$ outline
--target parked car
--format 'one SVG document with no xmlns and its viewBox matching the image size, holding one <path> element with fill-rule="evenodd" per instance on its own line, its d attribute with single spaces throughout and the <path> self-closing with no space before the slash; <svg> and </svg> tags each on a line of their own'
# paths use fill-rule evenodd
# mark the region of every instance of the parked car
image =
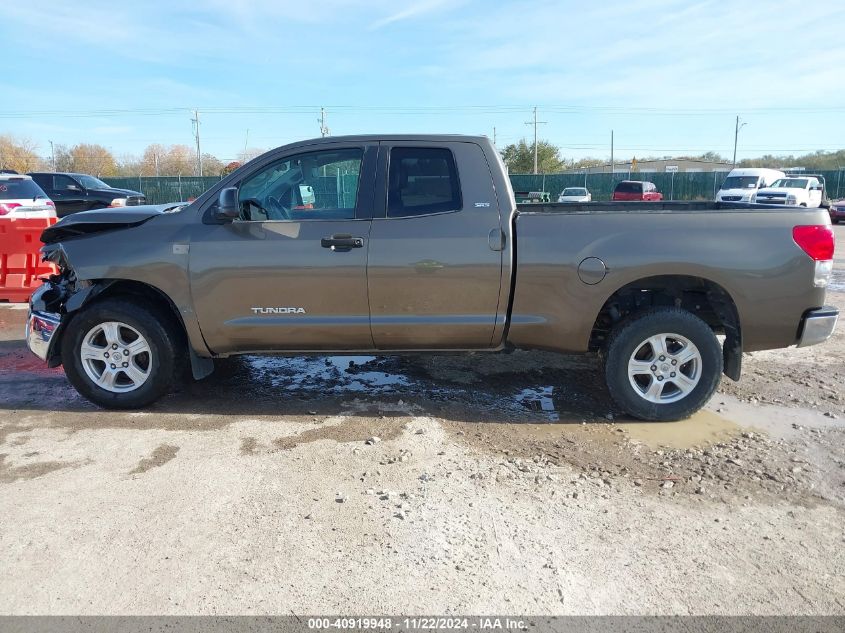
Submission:
<svg viewBox="0 0 845 633">
<path fill-rule="evenodd" d="M 832 223 L 837 224 L 841 221 L 845 221 L 845 200 L 840 200 L 833 203 L 832 202 L 829 208 L 829 213 Z"/>
<path fill-rule="evenodd" d="M 46 192 L 56 205 L 56 212 L 60 218 L 76 212 L 109 207 L 118 207 L 142 205 L 146 203 L 145 195 L 136 191 L 111 187 L 96 177 L 84 174 L 72 173 L 34 172 L 29 174 L 42 189 Z"/>
<path fill-rule="evenodd" d="M 824 198 L 824 186 L 817 176 L 802 176 L 800 177 L 787 177 L 776 180 L 771 186 L 760 189 L 757 193 L 755 200 L 758 204 L 779 204 L 812 208 L 817 208 L 821 206 Z"/>
<path fill-rule="evenodd" d="M 61 271 L 32 296 L 26 336 L 30 349 L 51 366 L 63 365 L 69 381 L 84 397 L 105 408 L 145 407 L 176 387 L 188 364 L 197 379 L 213 371 L 213 359 L 246 353 L 379 353 L 535 349 L 572 353 L 599 353 L 608 390 L 622 411 L 645 420 L 674 420 L 696 412 L 717 389 L 722 371 L 736 381 L 740 377 L 742 352 L 821 343 L 832 334 L 839 311 L 825 305 L 825 288 L 832 271 L 834 237 L 827 212 L 819 209 L 768 209 L 750 205 L 709 202 L 676 202 L 620 206 L 614 203 L 517 205 L 502 160 L 488 138 L 442 135 L 325 137 L 280 147 L 236 170 L 187 206 L 99 210 L 68 216 L 42 233 L 43 255 Z M 313 208 L 295 210 L 302 184 L 315 187 Z M 319 174 L 341 170 L 347 175 L 327 191 Z"/>
<path fill-rule="evenodd" d="M 659 201 L 663 200 L 663 195 L 658 190 L 654 183 L 646 181 L 639 181 L 627 180 L 617 184 L 612 195 L 612 201 Z"/>
<path fill-rule="evenodd" d="M 54 204 L 40 187 L 35 183 L 31 177 L 14 173 L 0 173 L 0 218 L 39 219 L 56 217 L 56 212 Z"/>
<path fill-rule="evenodd" d="M 558 203 L 565 203 L 569 202 L 574 203 L 592 202 L 592 198 L 591 193 L 586 188 L 580 187 L 568 187 L 562 191 L 558 199 Z"/>
<path fill-rule="evenodd" d="M 785 177 L 784 172 L 778 170 L 762 168 L 735 168 L 729 173 L 716 195 L 716 201 L 733 202 L 754 202 L 758 189 L 769 186 L 775 181 Z"/>
</svg>

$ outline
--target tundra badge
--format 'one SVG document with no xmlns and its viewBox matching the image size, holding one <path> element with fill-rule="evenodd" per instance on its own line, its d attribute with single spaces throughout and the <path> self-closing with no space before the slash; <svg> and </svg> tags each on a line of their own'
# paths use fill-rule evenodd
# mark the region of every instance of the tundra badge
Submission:
<svg viewBox="0 0 845 633">
<path fill-rule="evenodd" d="M 251 309 L 254 314 L 305 314 L 306 310 L 301 307 L 252 307 Z"/>
</svg>

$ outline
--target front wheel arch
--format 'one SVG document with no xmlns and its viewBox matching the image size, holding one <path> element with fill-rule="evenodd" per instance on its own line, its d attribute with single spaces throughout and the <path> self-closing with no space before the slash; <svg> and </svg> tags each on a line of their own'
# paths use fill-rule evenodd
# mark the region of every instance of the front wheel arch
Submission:
<svg viewBox="0 0 845 633">
<path fill-rule="evenodd" d="M 76 316 L 82 308 L 86 308 L 96 302 L 114 298 L 123 298 L 129 300 L 142 300 L 146 305 L 150 305 L 168 318 L 179 333 L 190 358 L 191 373 L 194 379 L 199 380 L 210 375 L 214 369 L 213 359 L 198 355 L 190 341 L 183 316 L 168 295 L 158 288 L 140 281 L 121 279 L 100 279 L 71 296 L 65 304 L 66 312 L 61 324 L 55 335 L 56 343 L 52 346 L 48 364 L 52 367 L 61 365 L 61 338 L 68 322 Z"/>
</svg>

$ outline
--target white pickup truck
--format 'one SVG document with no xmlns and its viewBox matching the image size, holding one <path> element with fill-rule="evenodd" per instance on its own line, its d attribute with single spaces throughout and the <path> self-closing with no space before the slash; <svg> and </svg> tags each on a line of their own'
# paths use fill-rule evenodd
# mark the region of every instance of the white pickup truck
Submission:
<svg viewBox="0 0 845 633">
<path fill-rule="evenodd" d="M 776 180 L 771 186 L 758 190 L 755 201 L 759 204 L 779 204 L 815 208 L 822 206 L 824 189 L 824 184 L 815 176 L 803 176 L 799 177 L 791 176 Z"/>
</svg>

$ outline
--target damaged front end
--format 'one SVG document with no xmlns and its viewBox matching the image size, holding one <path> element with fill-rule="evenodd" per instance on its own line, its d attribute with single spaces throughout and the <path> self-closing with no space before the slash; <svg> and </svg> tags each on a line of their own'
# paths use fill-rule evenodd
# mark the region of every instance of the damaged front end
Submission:
<svg viewBox="0 0 845 633">
<path fill-rule="evenodd" d="M 135 227 L 161 215 L 178 211 L 182 204 L 140 206 L 124 210 L 107 209 L 75 213 L 42 231 L 41 239 L 45 245 L 40 249 L 44 260 L 55 264 L 59 270 L 58 274 L 50 276 L 30 297 L 30 311 L 26 326 L 26 338 L 29 349 L 53 368 L 61 363 L 58 341 L 69 314 L 80 308 L 84 303 L 113 283 L 79 280 L 68 259 L 61 240 L 74 240 L 95 234 Z"/>
<path fill-rule="evenodd" d="M 95 287 L 91 282 L 78 280 L 73 269 L 68 263 L 67 256 L 61 244 L 49 244 L 41 248 L 43 260 L 53 263 L 58 267 L 59 273 L 48 277 L 32 295 L 29 302 L 29 313 L 26 324 L 26 339 L 29 349 L 51 367 L 58 366 L 61 362 L 59 351 L 56 346 L 62 328 L 67 319 L 67 314 L 79 308 L 90 296 Z"/>
</svg>

